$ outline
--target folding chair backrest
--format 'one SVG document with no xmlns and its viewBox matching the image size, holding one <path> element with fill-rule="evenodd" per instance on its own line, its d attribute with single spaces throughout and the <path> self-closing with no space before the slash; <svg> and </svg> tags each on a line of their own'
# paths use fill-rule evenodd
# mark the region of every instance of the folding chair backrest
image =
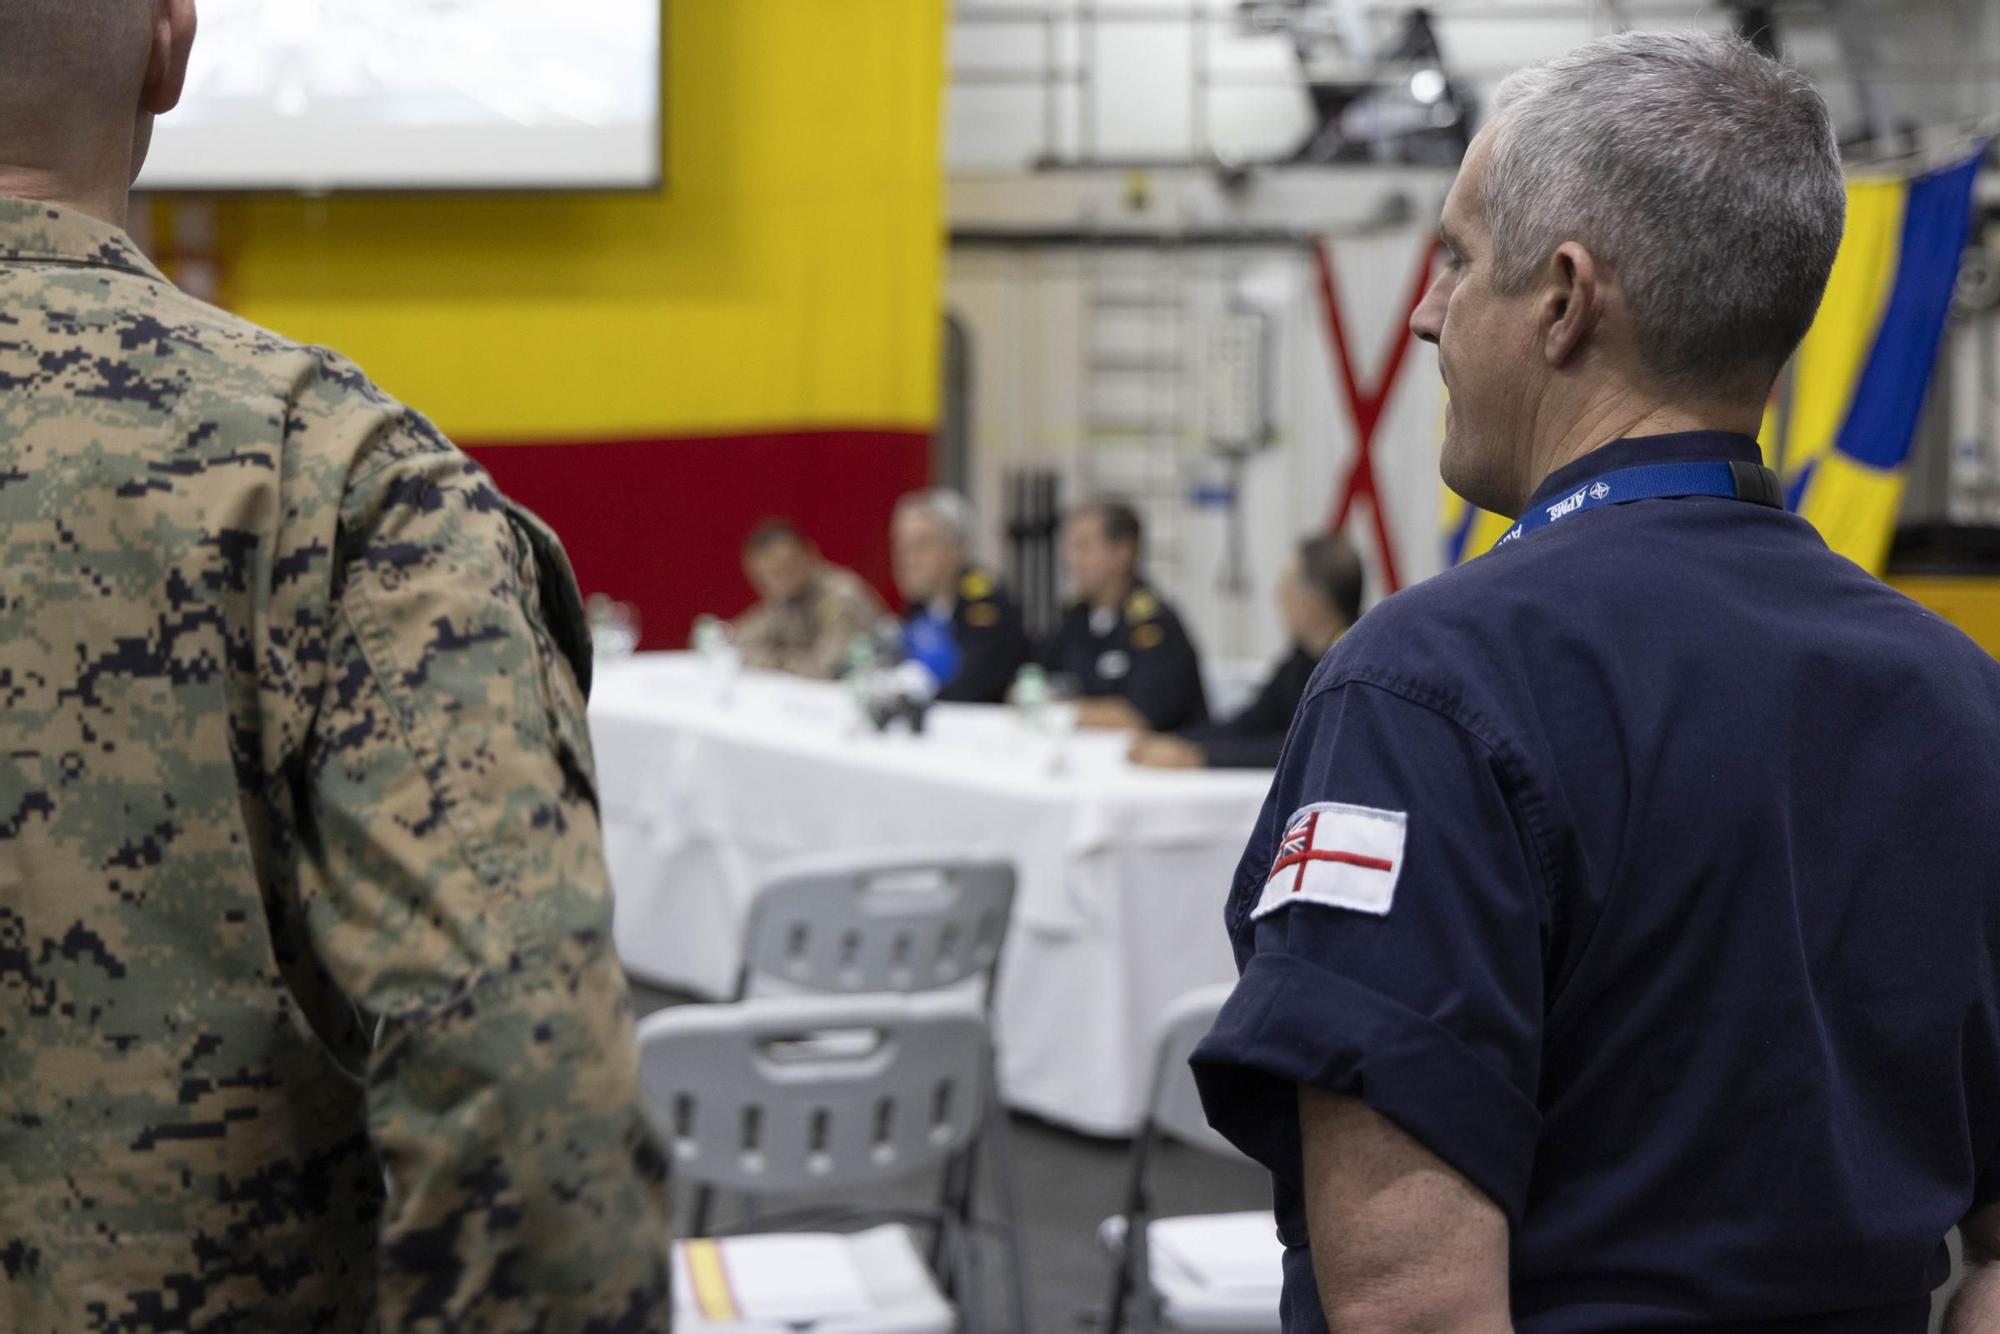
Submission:
<svg viewBox="0 0 2000 1334">
<path fill-rule="evenodd" d="M 1210 1031 L 1233 988 L 1227 983 L 1197 989 L 1181 996 L 1164 1013 L 1158 1031 L 1153 1089 L 1149 1113 L 1154 1130 L 1170 1139 L 1225 1157 L 1241 1160 L 1241 1152 L 1208 1125 L 1188 1061 L 1195 1047 Z"/>
<path fill-rule="evenodd" d="M 988 1031 L 984 1014 L 969 996 L 942 996 L 788 997 L 672 1008 L 649 1015 L 638 1026 L 641 1084 L 647 1105 L 667 1142 L 678 1179 L 754 1195 L 875 1186 L 938 1166 L 975 1136 L 987 1105 Z"/>
<path fill-rule="evenodd" d="M 1015 889 L 1015 869 L 1005 862 L 910 860 L 813 868 L 782 873 L 761 888 L 753 901 L 744 944 L 744 996 L 775 990 L 849 994 L 934 991 L 972 980 L 990 980 L 1006 936 Z"/>
</svg>

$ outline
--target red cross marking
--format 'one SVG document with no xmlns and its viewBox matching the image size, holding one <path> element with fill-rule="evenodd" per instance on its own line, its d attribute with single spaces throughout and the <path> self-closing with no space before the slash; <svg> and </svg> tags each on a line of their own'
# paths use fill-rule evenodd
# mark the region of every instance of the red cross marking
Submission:
<svg viewBox="0 0 2000 1334">
<path fill-rule="evenodd" d="M 1314 861 L 1338 863 L 1386 873 L 1393 870 L 1394 862 L 1343 851 L 1325 850 L 1310 850 L 1280 859 L 1273 868 L 1273 875 L 1288 867 L 1298 866 L 1292 893 L 1298 893 L 1302 888 L 1305 865 Z"/>
<path fill-rule="evenodd" d="M 1390 333 L 1391 341 L 1377 385 L 1365 390 L 1359 381 L 1340 308 L 1329 243 L 1322 241 L 1312 246 L 1319 293 L 1339 379 L 1352 420 L 1356 443 L 1355 457 L 1338 492 L 1327 531 L 1338 532 L 1345 526 L 1358 500 L 1365 498 L 1373 515 L 1380 563 L 1387 594 L 1400 588 L 1391 535 L 1373 462 L 1373 446 L 1384 412 L 1396 386 L 1414 338 L 1406 326 L 1429 288 L 1440 244 L 1435 235 L 1426 243 L 1413 287 L 1403 308 L 1403 317 Z"/>
<path fill-rule="evenodd" d="M 1302 890 L 1305 867 L 1314 861 L 1343 864 L 1386 873 L 1394 870 L 1393 861 L 1340 850 L 1317 849 L 1312 846 L 1321 812 L 1315 811 L 1308 817 L 1299 852 L 1283 855 L 1274 862 L 1268 878 L 1273 880 L 1286 868 L 1297 867 L 1291 892 L 1295 894 Z"/>
</svg>

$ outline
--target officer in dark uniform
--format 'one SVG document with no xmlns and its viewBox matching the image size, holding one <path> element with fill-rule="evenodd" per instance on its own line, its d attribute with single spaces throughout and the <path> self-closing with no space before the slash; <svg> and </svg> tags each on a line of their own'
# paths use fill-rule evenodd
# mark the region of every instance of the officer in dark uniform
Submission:
<svg viewBox="0 0 2000 1334">
<path fill-rule="evenodd" d="M 1770 384 L 1814 317 L 1843 230 L 1844 184 L 1825 105 L 1804 78 L 1731 37 L 1638 32 L 1595 42 L 1504 88 L 1443 211 L 1449 262 L 1411 323 L 1439 352 L 1452 403 L 1443 451 L 1444 479 L 1471 502 L 1520 519 L 1498 550 L 1376 606 L 1327 657 L 1310 686 L 1225 911 L 1243 977 L 1193 1062 L 1211 1122 L 1275 1175 L 1288 1331 L 1441 1329 L 1593 1334 L 1632 1330 L 1921 1334 L 1949 1266 L 1945 1234 L 1960 1225 L 1975 1272 L 1944 1328 L 1966 1334 L 2000 1319 L 2000 1033 L 2000 665 L 1952 627 L 1837 555 L 1782 500 L 1754 439 Z"/>
<path fill-rule="evenodd" d="M 894 574 L 907 606 L 903 632 L 904 650 L 910 659 L 923 665 L 938 683 L 937 699 L 948 702 L 1003 703 L 1020 667 L 1030 660 L 1031 648 L 1018 606 L 991 575 L 968 562 L 973 518 L 968 503 L 954 492 L 935 490 L 906 495 L 898 505 L 891 530 Z"/>
<path fill-rule="evenodd" d="M 1276 768 L 1291 724 L 1319 662 L 1360 616 L 1364 580 L 1361 559 L 1344 537 L 1334 534 L 1318 534 L 1301 541 L 1278 582 L 1278 605 L 1291 642 L 1284 657 L 1273 668 L 1250 702 L 1233 716 L 1171 734 L 1149 734 L 1135 739 L 1128 757 L 1135 765 L 1160 768 Z"/>
<path fill-rule="evenodd" d="M 1208 715 L 1197 650 L 1176 613 L 1138 576 L 1144 535 L 1136 511 L 1121 502 L 1100 500 L 1073 511 L 1064 524 L 1062 555 L 1076 602 L 1066 610 L 1056 634 L 1040 656 L 1051 674 L 1072 678 L 1083 701 L 1078 720 L 1087 726 L 1136 727 L 1166 732 L 1205 723 Z"/>
</svg>

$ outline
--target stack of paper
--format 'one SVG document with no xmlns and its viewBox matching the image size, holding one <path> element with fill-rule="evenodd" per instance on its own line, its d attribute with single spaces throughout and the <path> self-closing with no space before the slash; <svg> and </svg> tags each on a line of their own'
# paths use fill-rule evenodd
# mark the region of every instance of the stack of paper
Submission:
<svg viewBox="0 0 2000 1334">
<path fill-rule="evenodd" d="M 829 1234 L 775 1234 L 729 1238 L 692 1240 L 675 1246 L 675 1303 L 677 1309 L 711 1322 L 809 1323 L 866 1313 L 873 1308 L 847 1238 Z"/>
<path fill-rule="evenodd" d="M 1168 1263 L 1210 1291 L 1243 1295 L 1276 1294 L 1282 1290 L 1283 1244 L 1277 1239 L 1274 1219 L 1268 1211 L 1231 1214 L 1178 1217 L 1155 1221 L 1148 1236 L 1156 1261 Z"/>
</svg>

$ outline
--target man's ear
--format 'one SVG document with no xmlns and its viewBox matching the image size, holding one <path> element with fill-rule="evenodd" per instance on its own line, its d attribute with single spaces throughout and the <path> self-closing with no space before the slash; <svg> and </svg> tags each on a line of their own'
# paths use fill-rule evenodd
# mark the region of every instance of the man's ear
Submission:
<svg viewBox="0 0 2000 1334">
<path fill-rule="evenodd" d="M 152 41 L 142 93 L 142 110 L 151 115 L 165 115 L 177 106 L 184 91 L 190 55 L 197 28 L 195 0 L 156 0 L 152 28 Z"/>
<path fill-rule="evenodd" d="M 1544 333 L 1544 357 L 1551 369 L 1559 369 L 1571 362 L 1602 317 L 1602 300 L 1597 262 L 1587 249 L 1572 241 L 1559 246 L 1550 259 L 1547 284 L 1540 306 L 1541 321 Z"/>
</svg>

